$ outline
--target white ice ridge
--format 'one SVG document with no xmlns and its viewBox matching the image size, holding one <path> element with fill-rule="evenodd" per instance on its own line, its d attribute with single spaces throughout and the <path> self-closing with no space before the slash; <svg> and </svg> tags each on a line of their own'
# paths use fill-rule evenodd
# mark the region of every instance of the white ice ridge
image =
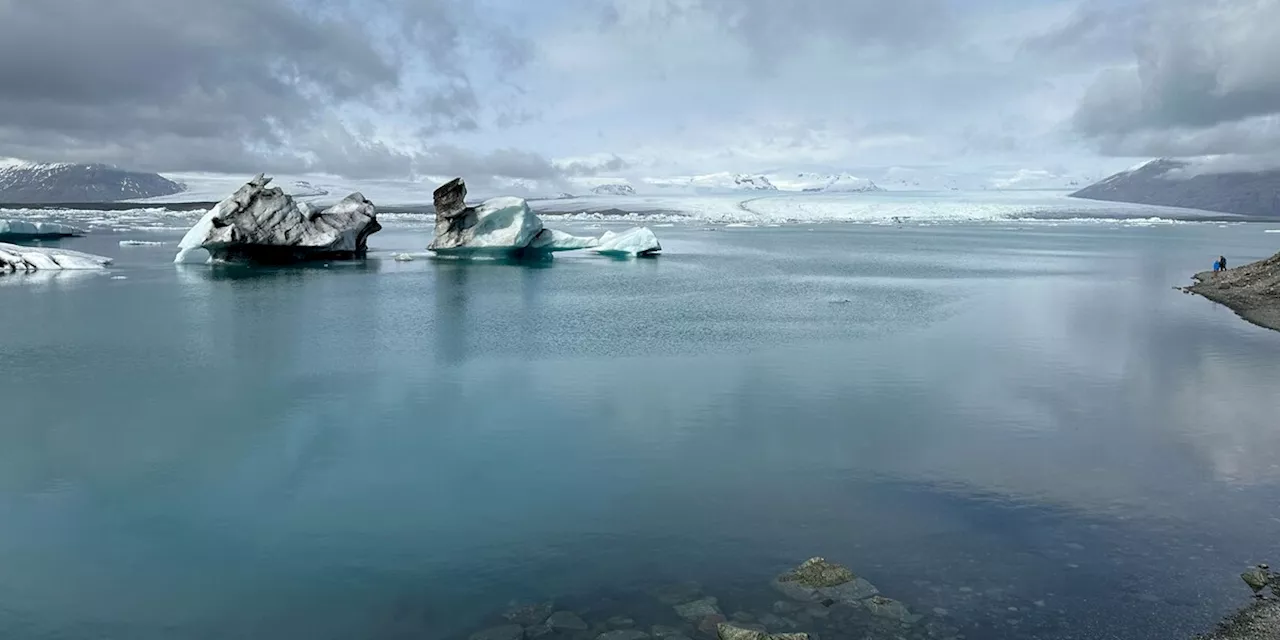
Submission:
<svg viewBox="0 0 1280 640">
<path fill-rule="evenodd" d="M 9 219 L 0 219 L 0 237 L 11 238 L 52 238 L 78 236 L 83 235 L 83 231 L 68 225 L 50 222 L 31 222 Z"/>
<path fill-rule="evenodd" d="M 55 270 L 91 270 L 104 269 L 113 262 L 111 258 L 62 249 L 43 247 L 30 247 L 4 243 L 0 243 L 0 273 L 20 271 Z"/>
</svg>

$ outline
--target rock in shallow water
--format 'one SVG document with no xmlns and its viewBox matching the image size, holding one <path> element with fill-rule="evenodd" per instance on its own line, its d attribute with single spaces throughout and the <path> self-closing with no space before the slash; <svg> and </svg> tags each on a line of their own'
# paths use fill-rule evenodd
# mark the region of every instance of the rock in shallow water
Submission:
<svg viewBox="0 0 1280 640">
<path fill-rule="evenodd" d="M 810 636 L 806 633 L 794 633 L 770 634 L 759 629 L 737 624 L 723 623 L 717 628 L 717 637 L 721 640 L 809 640 Z"/>
<path fill-rule="evenodd" d="M 291 263 L 310 260 L 357 259 L 367 255 L 367 238 L 381 229 L 374 205 L 356 192 L 334 206 L 317 213 L 305 204 L 299 205 L 280 189 L 267 187 L 272 179 L 259 175 L 212 209 L 188 231 L 180 243 L 174 263 L 215 261 L 236 262 Z"/>
<path fill-rule="evenodd" d="M 795 582 L 802 586 L 810 588 L 819 588 L 836 586 L 852 581 L 855 577 L 851 570 L 841 565 L 829 562 L 820 557 L 814 557 L 806 561 L 794 570 L 782 575 L 778 578 L 778 582 Z"/>
</svg>

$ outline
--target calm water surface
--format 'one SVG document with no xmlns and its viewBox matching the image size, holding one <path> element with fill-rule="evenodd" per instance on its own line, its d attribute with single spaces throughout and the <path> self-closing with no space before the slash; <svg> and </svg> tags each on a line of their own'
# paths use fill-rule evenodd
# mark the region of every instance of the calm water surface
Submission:
<svg viewBox="0 0 1280 640">
<path fill-rule="evenodd" d="M 667 622 L 646 591 L 660 584 L 695 579 L 728 610 L 768 610 L 772 575 L 815 554 L 842 562 L 921 614 L 938 609 L 970 638 L 1178 638 L 1203 629 L 1247 596 L 1236 575 L 1248 563 L 1279 558 L 1280 334 L 1248 325 L 1220 306 L 1171 290 L 1222 252 L 1236 265 L 1274 253 L 1276 237 L 1256 225 L 1126 226 L 1034 223 L 913 227 L 833 226 L 705 230 L 685 226 L 657 229 L 668 252 L 659 259 L 622 261 L 565 255 L 546 265 L 466 264 L 426 260 L 280 270 L 178 268 L 168 263 L 174 247 L 118 247 L 121 236 L 94 236 L 64 245 L 118 257 L 110 275 L 1 276 L 0 391 L 0 637 L 78 640 L 104 638 L 455 638 L 490 624 L 510 599 L 552 598 L 587 615 L 631 614 L 644 625 Z M 381 257 L 426 243 L 421 228 L 393 227 L 374 238 Z"/>
</svg>

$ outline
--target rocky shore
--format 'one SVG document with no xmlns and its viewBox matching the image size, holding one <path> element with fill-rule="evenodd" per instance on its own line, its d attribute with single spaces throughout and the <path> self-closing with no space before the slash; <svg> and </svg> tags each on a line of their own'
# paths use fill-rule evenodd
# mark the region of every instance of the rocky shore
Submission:
<svg viewBox="0 0 1280 640">
<path fill-rule="evenodd" d="M 1200 636 L 1195 640 L 1280 640 L 1280 575 L 1271 571 L 1268 565 L 1263 564 L 1245 571 L 1240 577 L 1253 591 L 1256 598 L 1252 604 L 1243 608 L 1222 622 L 1214 632 L 1208 635 Z M 1268 589 L 1272 592 L 1268 598 L 1266 593 Z"/>
<path fill-rule="evenodd" d="M 766 607 L 729 607 L 730 603 L 706 592 L 699 583 L 679 583 L 651 590 L 648 595 L 649 602 L 635 612 L 569 610 L 559 608 L 555 602 L 513 603 L 492 626 L 469 635 L 470 640 L 809 640 L 837 638 L 889 638 L 905 640 L 957 640 L 964 636 L 937 611 L 925 616 L 912 611 L 906 604 L 882 595 L 879 589 L 847 568 L 820 558 L 812 558 L 794 569 L 776 577 L 770 584 L 775 600 Z"/>
<path fill-rule="evenodd" d="M 1195 284 L 1184 288 L 1185 292 L 1197 294 L 1226 306 L 1251 323 L 1280 332 L 1280 253 L 1270 258 L 1221 272 L 1208 271 L 1194 275 Z"/>
</svg>

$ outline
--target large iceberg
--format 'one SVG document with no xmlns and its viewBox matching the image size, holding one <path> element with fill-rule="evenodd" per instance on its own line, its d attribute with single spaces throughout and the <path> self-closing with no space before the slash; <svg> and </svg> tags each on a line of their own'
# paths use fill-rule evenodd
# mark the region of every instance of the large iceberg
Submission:
<svg viewBox="0 0 1280 640">
<path fill-rule="evenodd" d="M 111 258 L 62 249 L 45 247 L 31 247 L 4 243 L 0 243 L 0 273 L 20 271 L 57 270 L 89 270 L 104 269 L 113 262 Z"/>
<path fill-rule="evenodd" d="M 357 192 L 324 211 L 314 211 L 310 205 L 297 203 L 280 189 L 267 186 L 272 179 L 260 174 L 212 209 L 188 231 L 180 243 L 174 262 L 244 262 L 289 263 L 309 260 L 350 259 L 363 258 L 367 252 L 367 238 L 381 229 L 374 205 Z"/>
<path fill-rule="evenodd" d="M 487 200 L 476 208 L 465 205 L 466 185 L 460 177 L 443 185 L 435 191 L 434 198 L 436 213 L 435 236 L 428 249 L 442 256 L 467 257 L 515 257 L 587 249 L 610 255 L 651 255 L 662 250 L 653 232 L 646 228 L 637 228 L 619 233 L 608 232 L 600 238 L 582 237 L 546 228 L 523 198 L 503 197 Z"/>
<path fill-rule="evenodd" d="M 27 240 L 43 240 L 83 236 L 84 232 L 76 228 L 62 224 L 47 222 L 30 222 L 7 219 L 0 219 L 0 241 Z"/>
</svg>

